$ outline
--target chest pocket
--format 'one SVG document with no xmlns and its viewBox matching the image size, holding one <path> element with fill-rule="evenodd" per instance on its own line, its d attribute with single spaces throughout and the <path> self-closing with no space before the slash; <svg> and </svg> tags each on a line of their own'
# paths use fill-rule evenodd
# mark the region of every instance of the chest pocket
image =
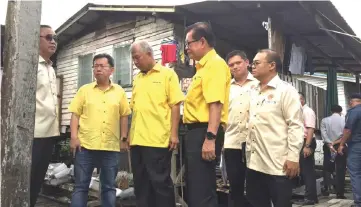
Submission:
<svg viewBox="0 0 361 207">
<path fill-rule="evenodd" d="M 168 97 L 167 96 L 165 88 L 166 87 L 165 84 L 164 80 L 149 80 L 148 84 L 146 85 L 148 86 L 147 90 L 149 98 L 151 101 L 153 103 L 162 105 L 162 104 L 166 103 Z"/>
<path fill-rule="evenodd" d="M 191 98 L 189 99 L 194 100 L 196 99 L 200 96 L 202 84 L 202 77 L 199 75 L 195 75 L 192 80 L 191 85 L 189 87 L 187 95 L 187 98 Z"/>
</svg>

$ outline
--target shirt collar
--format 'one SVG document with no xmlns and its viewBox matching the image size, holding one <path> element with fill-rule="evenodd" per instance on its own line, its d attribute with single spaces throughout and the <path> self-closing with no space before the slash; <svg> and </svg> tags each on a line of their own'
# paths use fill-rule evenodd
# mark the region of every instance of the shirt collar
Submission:
<svg viewBox="0 0 361 207">
<path fill-rule="evenodd" d="M 278 88 L 276 87 L 283 81 L 279 78 L 278 73 L 275 77 L 270 80 L 267 84 L 267 86 L 274 88 Z M 258 87 L 260 87 L 261 82 L 260 84 L 259 82 Z"/>
<path fill-rule="evenodd" d="M 256 80 L 250 72 L 249 71 L 246 79 L 250 81 Z M 236 80 L 234 78 L 231 80 L 231 84 L 237 83 L 236 82 Z"/>
<path fill-rule="evenodd" d="M 308 105 L 306 104 L 302 106 L 302 110 L 305 110 L 303 109 L 308 108 Z"/>
<path fill-rule="evenodd" d="M 209 60 L 215 57 L 217 54 L 215 50 L 216 49 L 213 49 L 209 51 L 206 55 L 202 57 L 200 61 L 196 64 L 196 69 L 198 70 L 202 68 L 207 62 Z"/>
<path fill-rule="evenodd" d="M 347 110 L 349 111 L 356 108 L 361 107 L 361 104 L 359 104 L 355 106 Z"/>
<path fill-rule="evenodd" d="M 159 72 L 160 71 L 162 67 L 160 63 L 156 63 L 153 67 L 152 70 L 158 71 Z"/>
<path fill-rule="evenodd" d="M 53 63 L 50 59 L 48 63 L 43 57 L 39 55 L 39 63 L 42 63 L 47 64 L 51 66 L 53 65 Z"/>
<path fill-rule="evenodd" d="M 92 82 L 92 88 L 95 88 L 97 85 L 97 81 L 93 81 L 95 82 Z M 110 83 L 109 88 L 113 87 L 113 83 L 110 79 L 109 81 Z"/>
<path fill-rule="evenodd" d="M 141 73 L 145 74 L 143 75 L 148 74 L 148 72 L 153 71 L 157 71 L 158 72 L 162 69 L 162 65 L 160 63 L 156 63 L 151 70 L 145 72 L 141 72 Z"/>
</svg>

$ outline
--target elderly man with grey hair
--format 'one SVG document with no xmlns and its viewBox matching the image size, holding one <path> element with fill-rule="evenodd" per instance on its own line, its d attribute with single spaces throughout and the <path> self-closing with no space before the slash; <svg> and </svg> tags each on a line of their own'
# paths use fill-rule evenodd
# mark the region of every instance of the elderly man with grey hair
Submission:
<svg viewBox="0 0 361 207">
<path fill-rule="evenodd" d="M 176 73 L 172 70 L 163 66 L 155 61 L 152 48 L 146 41 L 140 41 L 131 44 L 131 52 L 133 61 L 136 66 L 141 72 L 136 75 L 133 84 L 132 96 L 130 104 L 133 113 L 131 126 L 128 141 L 130 145 L 131 161 L 133 171 L 135 191 L 137 207 L 175 207 L 175 197 L 173 187 L 173 183 L 170 177 L 172 150 L 177 149 L 178 139 L 178 126 L 180 118 L 180 104 L 184 98 Z"/>
</svg>

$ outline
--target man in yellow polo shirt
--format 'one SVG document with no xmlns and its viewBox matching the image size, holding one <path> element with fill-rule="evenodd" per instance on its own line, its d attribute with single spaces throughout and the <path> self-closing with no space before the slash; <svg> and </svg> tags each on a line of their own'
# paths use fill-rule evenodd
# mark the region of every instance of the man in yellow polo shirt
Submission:
<svg viewBox="0 0 361 207">
<path fill-rule="evenodd" d="M 231 75 L 227 63 L 214 51 L 215 38 L 211 28 L 207 23 L 200 22 L 192 25 L 187 28 L 186 42 L 185 44 L 189 57 L 194 60 L 198 61 L 196 68 L 196 73 L 189 88 L 184 104 L 183 122 L 187 125 L 188 130 L 185 141 L 186 170 L 187 196 L 187 203 L 189 207 L 214 207 L 218 206 L 216 190 L 216 160 L 215 143 L 218 130 L 227 123 L 230 85 Z"/>
<path fill-rule="evenodd" d="M 177 75 L 174 71 L 155 62 L 151 46 L 146 41 L 141 41 L 131 44 L 131 52 L 134 64 L 142 71 L 135 78 L 133 84 L 132 96 L 130 104 L 133 112 L 129 139 L 130 145 L 131 158 L 137 207 L 175 207 L 175 198 L 173 184 L 170 176 L 171 168 L 171 160 L 172 150 L 177 148 L 178 140 L 178 126 L 180 119 L 180 104 L 184 98 Z"/>
<path fill-rule="evenodd" d="M 109 78 L 114 71 L 114 60 L 109 54 L 99 54 L 93 57 L 93 71 L 96 82 L 84 85 L 79 90 L 72 101 L 69 107 L 69 111 L 72 112 L 71 123 L 71 139 L 70 146 L 75 158 L 75 186 L 72 197 L 71 207 L 82 207 L 87 205 L 89 185 L 94 167 L 100 167 L 101 197 L 101 202 L 102 206 L 111 207 L 115 207 L 116 198 L 115 183 L 115 179 L 117 174 L 120 149 L 126 147 L 128 120 L 128 115 L 131 113 L 125 92 L 120 86 L 111 82 Z"/>
</svg>

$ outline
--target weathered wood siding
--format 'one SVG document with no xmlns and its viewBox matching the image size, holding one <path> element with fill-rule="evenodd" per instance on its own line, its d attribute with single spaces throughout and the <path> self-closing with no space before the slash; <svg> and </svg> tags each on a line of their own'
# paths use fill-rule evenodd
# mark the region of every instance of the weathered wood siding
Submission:
<svg viewBox="0 0 361 207">
<path fill-rule="evenodd" d="M 109 21 L 104 29 L 93 32 L 83 36 L 71 42 L 61 49 L 57 57 L 57 74 L 64 76 L 63 87 L 62 112 L 62 118 L 61 125 L 66 126 L 70 124 L 70 114 L 68 111 L 68 107 L 77 90 L 78 68 L 78 56 L 85 55 L 91 53 L 106 53 L 113 54 L 113 48 L 123 45 L 127 45 L 132 43 L 134 38 L 138 40 L 144 39 L 148 41 L 153 48 L 156 60 L 160 60 L 161 56 L 160 45 L 163 40 L 170 40 L 174 39 L 173 35 L 174 31 L 174 25 L 170 22 L 163 19 L 151 17 L 137 17 L 130 20 L 114 22 L 114 20 Z M 133 75 L 137 74 L 138 70 L 133 65 Z M 126 89 L 128 97 L 130 96 L 129 89 Z"/>
</svg>

